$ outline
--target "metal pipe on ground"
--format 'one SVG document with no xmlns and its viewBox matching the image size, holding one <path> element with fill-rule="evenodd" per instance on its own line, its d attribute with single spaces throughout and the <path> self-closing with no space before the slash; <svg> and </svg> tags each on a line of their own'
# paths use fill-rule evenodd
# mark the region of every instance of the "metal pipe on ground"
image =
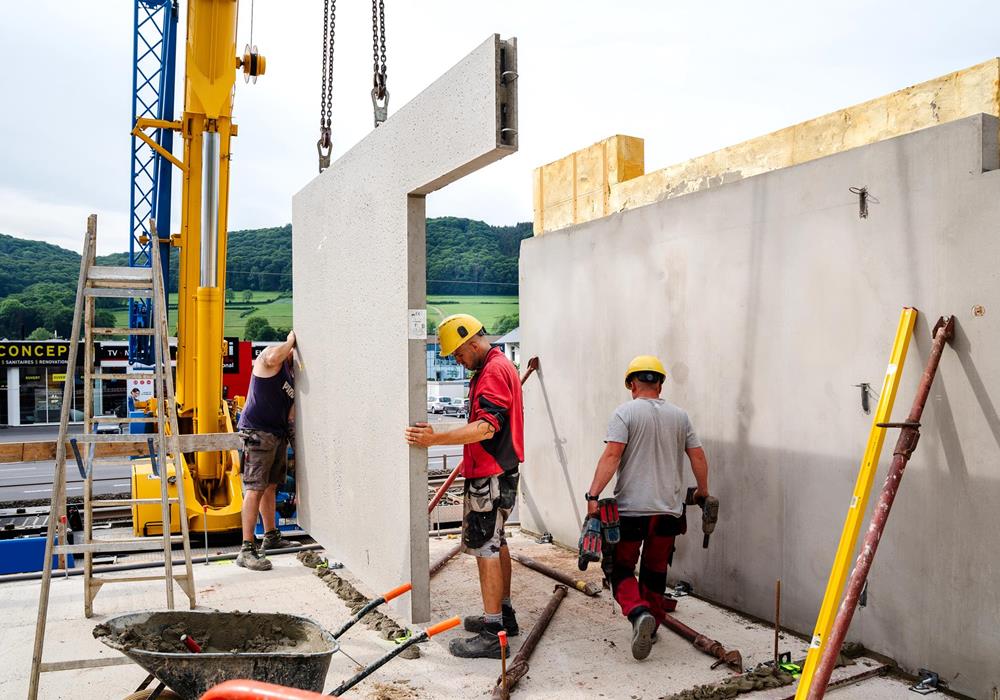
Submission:
<svg viewBox="0 0 1000 700">
<path fill-rule="evenodd" d="M 461 551 L 462 544 L 458 543 L 430 566 L 429 575 L 432 578 L 456 555 Z"/>
<path fill-rule="evenodd" d="M 541 613 L 540 617 L 523 643 L 518 653 L 508 667 L 506 673 L 506 689 L 508 693 L 514 689 L 516 685 L 529 671 L 529 660 L 539 641 L 550 623 L 553 616 L 567 593 L 567 586 L 559 584 L 555 586 L 550 600 Z M 499 699 L 503 697 L 504 691 L 504 677 L 499 677 L 492 692 L 492 698 Z"/>
<path fill-rule="evenodd" d="M 845 595 L 837 614 L 829 638 L 825 642 L 822 654 L 808 694 L 809 700 L 820 700 L 824 695 L 858 602 L 861 592 L 868 577 L 892 506 L 900 485 L 904 470 L 918 442 L 920 421 L 945 345 L 954 335 L 955 316 L 940 317 L 934 327 L 931 350 L 906 422 L 878 424 L 882 427 L 897 427 L 901 429 L 893 454 L 893 459 L 880 495 L 874 509 L 872 519 L 854 568 L 848 581 Z"/>
<path fill-rule="evenodd" d="M 161 567 L 165 564 L 161 561 L 151 561 L 128 564 L 102 565 L 93 567 L 93 574 L 129 571 Z M 301 552 L 318 550 L 324 548 L 319 543 L 294 547 L 267 551 L 267 556 L 271 556 L 283 554 L 293 554 Z M 32 573 L 14 574 L 0 576 L 0 584 L 10 582 L 38 580 L 42 579 L 42 572 L 30 572 Z M 225 554 L 196 557 L 192 556 L 192 564 L 233 560 L 238 556 L 238 552 Z M 53 576 L 78 576 L 83 574 L 83 568 L 78 569 L 62 570 L 53 570 Z M 173 560 L 173 566 L 184 566 L 184 560 Z"/>
<path fill-rule="evenodd" d="M 736 650 L 728 650 L 719 642 L 700 633 L 668 614 L 664 614 L 663 626 L 690 642 L 696 648 L 719 660 L 713 667 L 723 663 L 739 673 L 743 672 L 743 663 L 740 651 Z"/>
<path fill-rule="evenodd" d="M 588 596 L 596 596 L 602 591 L 599 585 L 577 579 L 570 575 L 541 563 L 525 555 L 511 552 L 511 558 L 521 564 L 553 579 Z"/>
</svg>

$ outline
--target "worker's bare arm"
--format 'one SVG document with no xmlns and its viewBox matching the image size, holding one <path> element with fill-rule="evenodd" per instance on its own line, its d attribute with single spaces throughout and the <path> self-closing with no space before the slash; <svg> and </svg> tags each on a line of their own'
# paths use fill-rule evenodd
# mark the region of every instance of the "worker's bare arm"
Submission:
<svg viewBox="0 0 1000 700">
<path fill-rule="evenodd" d="M 589 490 L 590 495 L 599 496 L 618 470 L 623 452 L 626 445 L 618 442 L 608 441 L 606 446 L 597 464 L 594 477 Z M 597 503 L 593 501 L 588 501 L 588 516 L 597 512 Z"/>
<path fill-rule="evenodd" d="M 492 438 L 496 431 L 494 427 L 486 420 L 478 420 L 453 430 L 437 433 L 428 423 L 419 423 L 405 429 L 404 436 L 407 443 L 414 446 L 427 447 L 434 445 L 462 445 L 480 442 Z"/>
<path fill-rule="evenodd" d="M 295 336 L 294 331 L 290 331 L 285 341 L 278 345 L 268 347 L 263 351 L 258 359 L 268 370 L 277 370 L 286 361 L 295 346 Z"/>
<path fill-rule="evenodd" d="M 703 447 L 685 449 L 691 464 L 691 468 L 697 483 L 696 497 L 704 497 L 709 495 L 708 476 L 708 463 Z"/>
</svg>

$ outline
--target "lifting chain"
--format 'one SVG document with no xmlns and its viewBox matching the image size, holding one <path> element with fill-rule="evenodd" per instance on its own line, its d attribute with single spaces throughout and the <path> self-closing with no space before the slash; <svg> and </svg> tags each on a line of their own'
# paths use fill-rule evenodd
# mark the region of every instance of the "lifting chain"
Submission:
<svg viewBox="0 0 1000 700">
<path fill-rule="evenodd" d="M 334 56 L 336 0 L 324 0 L 324 21 L 320 118 L 320 137 L 317 143 L 317 150 L 319 158 L 319 173 L 329 167 L 332 148 L 331 127 L 333 92 L 333 64 Z"/>
<path fill-rule="evenodd" d="M 385 32 L 384 0 L 372 0 L 373 46 L 373 88 L 371 94 L 374 113 L 374 126 L 377 127 L 387 119 L 389 94 L 387 87 L 386 39 Z"/>
</svg>

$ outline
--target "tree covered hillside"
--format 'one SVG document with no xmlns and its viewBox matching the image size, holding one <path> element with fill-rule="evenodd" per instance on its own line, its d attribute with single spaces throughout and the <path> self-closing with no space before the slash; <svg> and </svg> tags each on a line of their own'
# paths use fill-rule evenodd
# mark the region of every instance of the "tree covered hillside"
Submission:
<svg viewBox="0 0 1000 700">
<path fill-rule="evenodd" d="M 48 243 L 26 240 L 0 234 L 0 338 L 23 339 L 34 333 L 38 339 L 54 332 L 64 337 L 70 333 L 76 283 L 79 272 L 80 256 L 76 253 Z M 522 240 L 532 235 L 530 222 L 503 227 L 493 227 L 481 221 L 450 217 L 426 220 L 428 294 L 462 296 L 517 295 L 519 245 Z M 248 308 L 246 316 L 253 313 L 250 293 L 255 292 L 282 294 L 292 290 L 292 226 L 236 231 L 229 233 L 227 256 L 227 299 L 238 307 L 242 301 Z M 127 252 L 97 257 L 97 263 L 105 265 L 128 265 Z M 97 307 L 104 311 L 122 313 L 126 305 L 124 300 L 100 299 Z M 177 290 L 178 251 L 172 248 L 168 289 Z M 111 325 L 108 315 L 102 315 L 105 325 Z"/>
</svg>

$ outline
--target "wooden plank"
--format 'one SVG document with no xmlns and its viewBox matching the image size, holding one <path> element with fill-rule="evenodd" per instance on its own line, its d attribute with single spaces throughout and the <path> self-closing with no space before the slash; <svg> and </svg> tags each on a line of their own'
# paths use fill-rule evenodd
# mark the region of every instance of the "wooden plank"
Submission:
<svg viewBox="0 0 1000 700">
<path fill-rule="evenodd" d="M 153 378 L 153 373 L 127 373 L 129 372 L 121 373 L 92 372 L 90 376 L 91 379 L 98 379 L 112 381 L 122 381 L 130 379 L 148 380 Z"/>
<path fill-rule="evenodd" d="M 146 505 L 161 504 L 161 498 L 137 498 L 135 499 L 96 499 L 92 502 L 94 507 L 115 506 Z M 169 503 L 178 503 L 178 499 L 174 497 L 168 499 Z"/>
<path fill-rule="evenodd" d="M 180 435 L 178 441 L 181 452 L 203 452 L 237 450 L 243 448 L 243 441 L 238 433 L 212 433 L 197 435 Z"/>
<path fill-rule="evenodd" d="M 161 581 L 167 578 L 163 573 L 159 575 L 135 576 L 116 577 L 98 576 L 93 577 L 92 581 L 98 585 L 102 585 L 112 583 L 135 582 L 140 582 Z M 183 574 L 173 575 L 173 580 L 180 583 L 186 580 L 187 576 Z"/>
<path fill-rule="evenodd" d="M 96 335 L 123 335 L 121 336 L 136 335 L 151 336 L 155 334 L 155 329 L 149 328 L 130 328 L 108 327 L 96 327 L 91 330 Z"/>
<path fill-rule="evenodd" d="M 24 461 L 22 456 L 23 452 L 23 443 L 2 443 L 0 446 L 0 463 L 7 463 Z M 54 457 L 54 442 L 53 445 L 53 459 Z"/>
<path fill-rule="evenodd" d="M 163 548 L 163 538 L 158 536 L 145 539 L 131 539 L 109 540 L 87 543 L 60 545 L 54 545 L 53 554 L 79 554 L 89 552 L 130 552 L 159 550 Z M 181 541 L 181 536 L 171 536 L 170 543 L 176 543 Z"/>
<path fill-rule="evenodd" d="M 94 659 L 88 659 L 57 662 L 44 662 L 40 664 L 40 672 L 49 672 L 91 668 L 126 665 L 134 665 L 135 662 L 125 656 Z"/>
<path fill-rule="evenodd" d="M 0 446 L 0 464 L 18 462 L 50 461 L 55 459 L 56 453 L 56 441 L 36 441 L 38 442 L 10 443 Z M 118 443 L 96 444 L 95 449 L 95 458 L 142 456 L 146 455 L 148 451 L 144 442 L 140 444 Z"/>
<path fill-rule="evenodd" d="M 152 294 L 152 290 L 148 288 L 117 288 L 89 287 L 84 290 L 84 296 L 88 297 L 109 298 L 149 298 Z"/>
<path fill-rule="evenodd" d="M 88 280 L 93 281 L 114 281 L 143 282 L 152 283 L 152 275 L 151 268 L 146 267 L 113 266 L 101 265 L 93 265 L 88 272 Z"/>
</svg>

